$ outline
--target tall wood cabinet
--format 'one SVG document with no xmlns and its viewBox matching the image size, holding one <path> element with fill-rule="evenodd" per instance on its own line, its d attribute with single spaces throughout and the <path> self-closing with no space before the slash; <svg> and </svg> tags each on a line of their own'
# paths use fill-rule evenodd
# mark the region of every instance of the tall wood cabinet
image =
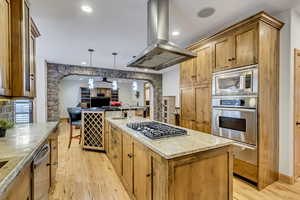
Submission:
<svg viewBox="0 0 300 200">
<path fill-rule="evenodd" d="M 0 92 L 0 96 L 10 96 L 11 94 L 11 81 L 10 77 L 11 71 L 11 55 L 10 51 L 11 47 L 11 37 L 10 32 L 11 34 L 10 27 L 11 18 L 10 5 L 10 0 L 0 0 L 0 42 Z"/>
<path fill-rule="evenodd" d="M 181 85 L 181 116 L 180 118 L 181 122 L 181 126 L 192 129 L 207 133 L 210 133 L 211 119 L 210 121 L 211 111 L 211 87 L 213 56 L 213 46 L 210 44 L 206 44 L 193 50 L 198 56 L 194 59 L 190 60 L 187 62 L 182 64 L 181 69 L 180 77 Z M 184 73 L 183 75 L 184 71 L 189 71 L 194 72 L 189 75 L 191 80 L 188 86 L 186 83 L 185 79 L 188 75 Z M 185 68 L 189 68 L 189 70 L 185 70 Z"/>
<path fill-rule="evenodd" d="M 212 72 L 217 72 L 234 68 L 258 64 L 259 81 L 258 124 L 258 166 L 251 166 L 257 179 L 258 188 L 261 189 L 272 183 L 278 179 L 278 121 L 279 116 L 278 107 L 279 53 L 279 33 L 283 23 L 272 17 L 264 12 L 261 12 L 221 31 L 188 47 L 189 50 L 197 53 L 197 58 L 189 60 L 181 64 L 180 75 L 181 107 L 181 126 L 209 133 L 211 132 L 211 101 L 212 103 L 211 90 Z M 244 169 L 249 166 L 241 166 L 241 162 L 235 161 L 235 173 L 243 176 L 244 171 L 238 169 Z"/>
</svg>

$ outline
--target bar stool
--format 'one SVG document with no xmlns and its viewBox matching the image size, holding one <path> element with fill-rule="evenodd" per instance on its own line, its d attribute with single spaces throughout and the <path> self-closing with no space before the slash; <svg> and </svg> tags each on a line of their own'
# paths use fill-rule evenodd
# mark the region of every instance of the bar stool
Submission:
<svg viewBox="0 0 300 200">
<path fill-rule="evenodd" d="M 68 108 L 67 110 L 69 115 L 70 133 L 68 148 L 70 148 L 72 140 L 73 139 L 79 139 L 79 145 L 81 142 L 82 133 L 81 124 L 81 108 Z M 73 136 L 73 130 L 74 126 L 76 128 L 80 128 L 80 135 Z"/>
</svg>

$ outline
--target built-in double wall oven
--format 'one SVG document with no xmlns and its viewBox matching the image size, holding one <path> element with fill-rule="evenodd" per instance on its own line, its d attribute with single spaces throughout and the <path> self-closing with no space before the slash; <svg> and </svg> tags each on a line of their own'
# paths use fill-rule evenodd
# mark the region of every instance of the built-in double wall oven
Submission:
<svg viewBox="0 0 300 200">
<path fill-rule="evenodd" d="M 258 88 L 258 78 L 257 65 L 254 65 L 226 71 L 218 72 L 213 74 L 212 105 L 212 132 L 214 135 L 234 140 L 236 144 L 234 149 L 234 153 L 236 158 L 257 166 L 257 141 L 258 137 L 257 124 L 257 112 L 258 98 L 257 94 Z"/>
</svg>

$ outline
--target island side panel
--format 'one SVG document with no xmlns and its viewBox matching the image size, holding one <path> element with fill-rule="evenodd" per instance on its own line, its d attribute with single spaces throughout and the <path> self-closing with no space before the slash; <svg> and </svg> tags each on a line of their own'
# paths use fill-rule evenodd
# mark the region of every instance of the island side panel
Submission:
<svg viewBox="0 0 300 200">
<path fill-rule="evenodd" d="M 187 199 L 192 200 L 196 199 L 215 200 L 232 200 L 232 190 L 233 168 L 232 146 L 228 146 L 208 151 L 202 152 L 172 160 L 169 163 L 169 200 L 185 200 Z"/>
</svg>

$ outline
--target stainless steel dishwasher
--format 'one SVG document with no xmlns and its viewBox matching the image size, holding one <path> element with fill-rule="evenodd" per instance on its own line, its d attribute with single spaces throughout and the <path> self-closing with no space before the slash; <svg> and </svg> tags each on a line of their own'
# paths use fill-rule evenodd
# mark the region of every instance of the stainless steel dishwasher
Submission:
<svg viewBox="0 0 300 200">
<path fill-rule="evenodd" d="M 42 147 L 35 157 L 33 163 L 33 200 L 48 200 L 48 196 L 50 185 L 50 172 L 49 168 L 50 156 L 50 146 L 48 143 L 42 146 Z"/>
</svg>

